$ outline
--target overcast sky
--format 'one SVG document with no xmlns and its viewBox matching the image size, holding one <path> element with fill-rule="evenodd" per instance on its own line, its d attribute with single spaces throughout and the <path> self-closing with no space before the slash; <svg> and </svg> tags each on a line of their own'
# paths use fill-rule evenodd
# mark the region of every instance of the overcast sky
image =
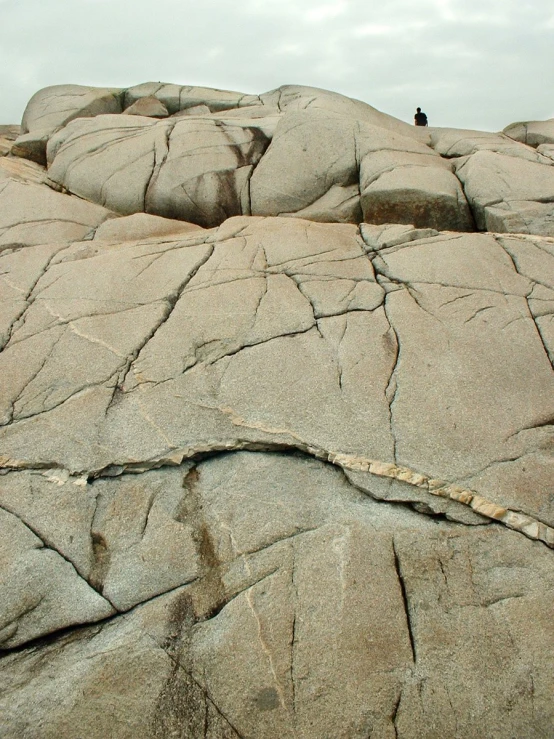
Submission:
<svg viewBox="0 0 554 739">
<path fill-rule="evenodd" d="M 412 123 L 416 105 L 427 113 L 431 125 L 498 130 L 517 120 L 539 120 L 554 117 L 554 1 L 543 0 L 236 0 L 0 0 L 0 60 L 2 71 L 2 93 L 0 99 L 0 123 L 18 123 L 28 98 L 41 87 L 65 83 L 125 87 L 151 80 L 230 89 L 257 94 L 285 84 L 302 84 L 325 88 L 366 101 L 380 110 Z"/>
</svg>

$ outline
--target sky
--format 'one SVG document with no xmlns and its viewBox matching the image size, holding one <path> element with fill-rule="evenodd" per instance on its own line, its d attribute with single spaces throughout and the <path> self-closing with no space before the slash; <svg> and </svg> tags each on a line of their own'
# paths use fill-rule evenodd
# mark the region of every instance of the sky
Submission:
<svg viewBox="0 0 554 739">
<path fill-rule="evenodd" d="M 28 98 L 41 87 L 65 83 L 125 88 L 148 80 L 235 90 L 246 93 L 263 93 L 287 83 L 320 87 L 354 97 L 411 124 L 417 105 L 427 113 L 430 125 L 496 131 L 515 121 L 554 118 L 554 1 L 545 0 L 237 0 L 0 0 L 0 64 L 3 71 L 0 98 L 0 123 L 19 123 Z"/>
</svg>

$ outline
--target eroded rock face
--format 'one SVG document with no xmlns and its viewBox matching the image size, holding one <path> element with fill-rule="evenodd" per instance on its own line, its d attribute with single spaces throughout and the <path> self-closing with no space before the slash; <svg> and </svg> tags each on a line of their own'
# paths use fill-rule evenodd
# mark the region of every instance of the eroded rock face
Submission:
<svg viewBox="0 0 554 739">
<path fill-rule="evenodd" d="M 0 495 L 0 701 L 3 736 L 15 739 L 262 737 L 542 738 L 553 721 L 552 611 L 554 355 L 554 239 L 548 236 L 551 158 L 502 134 L 410 128 L 359 102 L 308 88 L 288 87 L 261 96 L 150 83 L 124 91 L 53 89 L 39 93 L 25 119 L 26 133 L 48 139 L 48 167 L 7 154 L 0 159 Z M 158 101 L 168 118 L 120 114 L 134 106 L 155 109 Z"/>
<path fill-rule="evenodd" d="M 476 229 L 553 235 L 552 162 L 549 151 L 537 152 L 531 147 L 551 145 L 549 123 L 515 124 L 499 134 L 443 129 L 423 129 L 407 125 L 362 103 L 326 91 L 289 85 L 259 96 L 157 83 L 147 83 L 126 90 L 57 86 L 41 91 L 30 101 L 24 116 L 21 136 L 11 146 L 12 153 L 48 166 L 52 184 L 124 215 L 141 212 L 194 222 L 204 227 L 216 226 L 232 215 L 286 215 L 326 222 L 402 223 L 445 230 L 471 231 Z"/>
<path fill-rule="evenodd" d="M 532 121 L 512 124 L 504 129 L 504 133 L 511 138 L 517 141 L 536 147 L 547 144 L 554 144 L 554 119 L 549 119 L 545 121 Z"/>
</svg>

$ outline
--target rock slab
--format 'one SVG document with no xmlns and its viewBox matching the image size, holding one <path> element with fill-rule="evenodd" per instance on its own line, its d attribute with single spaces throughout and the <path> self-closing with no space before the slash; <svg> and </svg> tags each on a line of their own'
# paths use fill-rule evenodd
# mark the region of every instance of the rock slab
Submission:
<svg viewBox="0 0 554 739">
<path fill-rule="evenodd" d="M 23 123 L 23 141 L 14 152 L 16 129 L 0 130 L 7 151 L 0 159 L 0 710 L 6 739 L 300 738 L 457 739 L 544 739 L 553 723 L 554 375 L 554 240 L 550 230 L 552 161 L 543 143 L 515 141 L 511 135 L 436 129 L 418 131 L 361 103 L 326 91 L 290 86 L 258 96 L 147 82 L 122 91 L 65 86 L 42 91 L 31 101 Z"/>
</svg>

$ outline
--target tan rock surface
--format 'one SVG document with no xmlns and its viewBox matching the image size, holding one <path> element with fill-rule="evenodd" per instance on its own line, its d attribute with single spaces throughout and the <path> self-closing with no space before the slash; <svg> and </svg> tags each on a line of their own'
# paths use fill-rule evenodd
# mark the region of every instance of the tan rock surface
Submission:
<svg viewBox="0 0 554 739">
<path fill-rule="evenodd" d="M 84 238 L 101 223 L 114 214 L 104 208 L 76 197 L 66 195 L 55 192 L 48 188 L 28 181 L 21 182 L 18 178 L 9 177 L 5 179 L 0 178 L 0 249 L 13 248 L 34 244 L 43 244 L 49 242 L 67 242 Z"/>
<path fill-rule="evenodd" d="M 301 456 L 243 452 L 170 471 L 171 478 L 182 477 L 180 514 L 197 532 L 199 579 L 105 624 L 76 631 L 41 647 L 5 656 L 0 676 L 4 727 L 14 736 L 36 735 L 78 737 L 86 724 L 91 738 L 106 735 L 106 711 L 110 711 L 111 736 L 163 737 L 176 730 L 191 736 L 225 737 L 364 736 L 370 731 L 382 736 L 477 736 L 485 724 L 489 736 L 539 736 L 552 717 L 547 708 L 553 673 L 543 645 L 553 626 L 547 615 L 553 576 L 549 552 L 542 546 L 505 530 L 440 523 L 400 507 L 376 502 L 352 488 L 338 470 Z M 128 482 L 104 481 L 104 494 Z M 156 472 L 161 480 L 169 471 Z"/>
<path fill-rule="evenodd" d="M 520 123 L 514 123 L 504 129 L 504 133 L 511 138 L 515 140 L 529 145 L 535 147 L 546 144 L 554 144 L 554 118 L 543 121 L 531 121 Z"/>
<path fill-rule="evenodd" d="M 0 125 L 0 156 L 4 156 L 10 153 L 13 143 L 20 133 L 20 126 L 14 125 Z"/>
<path fill-rule="evenodd" d="M 168 235 L 187 234 L 194 232 L 202 231 L 201 227 L 194 224 L 179 220 L 174 220 L 142 213 L 137 213 L 130 216 L 109 219 L 101 224 L 95 231 L 94 239 L 110 241 L 122 241 L 143 240 L 148 238 Z"/>
<path fill-rule="evenodd" d="M 550 145 L 549 135 L 527 139 L 516 126 L 531 130 L 531 124 L 516 124 L 501 134 L 462 130 L 416 128 L 380 112 L 365 103 L 317 88 L 287 86 L 259 95 L 150 82 L 126 89 L 112 90 L 61 85 L 41 91 L 30 101 L 24 116 L 22 134 L 12 146 L 13 153 L 45 165 L 47 155 L 50 178 L 54 185 L 125 215 L 142 212 L 189 221 L 205 227 L 217 226 L 232 215 L 287 215 L 323 222 L 403 223 L 446 230 L 471 231 L 475 229 L 553 235 L 551 193 L 552 157 L 531 147 Z M 171 117 L 155 126 L 152 117 Z M 547 131 L 549 121 L 536 125 Z"/>
<path fill-rule="evenodd" d="M 124 110 L 123 113 L 127 115 L 137 115 L 158 118 L 163 118 L 168 116 L 168 111 L 164 104 L 159 101 L 156 97 L 151 96 L 149 97 L 141 98 Z"/>
<path fill-rule="evenodd" d="M 545 739 L 553 716 L 554 382 L 554 239 L 550 236 L 552 167 L 548 153 L 499 134 L 410 127 L 358 101 L 312 88 L 287 86 L 260 96 L 147 82 L 123 91 L 59 88 L 37 94 L 26 115 L 31 137 L 48 142 L 48 168 L 10 154 L 0 157 L 0 709 L 6 739 L 330 738 L 429 739 Z M 161 104 L 172 117 L 165 120 L 119 114 L 125 107 Z"/>
<path fill-rule="evenodd" d="M 495 133 L 458 129 L 446 129 L 436 128 L 431 130 L 430 144 L 434 150 L 442 156 L 448 158 L 454 158 L 472 155 L 479 151 L 490 151 L 538 163 L 549 164 L 537 151 L 529 146 L 523 146 L 526 142 L 515 143 L 514 139 L 504 132 L 500 134 Z"/>
<path fill-rule="evenodd" d="M 36 184 L 41 184 L 46 183 L 48 178 L 46 167 L 35 162 L 17 157 L 5 156 L 0 159 L 0 180 L 13 179 L 24 182 L 30 182 Z"/>
</svg>

